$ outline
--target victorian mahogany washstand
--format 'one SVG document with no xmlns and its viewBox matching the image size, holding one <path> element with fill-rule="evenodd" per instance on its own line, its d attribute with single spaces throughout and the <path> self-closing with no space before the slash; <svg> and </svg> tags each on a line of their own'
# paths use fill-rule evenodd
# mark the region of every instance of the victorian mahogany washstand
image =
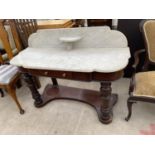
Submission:
<svg viewBox="0 0 155 155">
<path fill-rule="evenodd" d="M 128 63 L 128 59 L 130 58 L 130 54 L 126 38 L 121 32 L 115 30 L 111 30 L 109 27 L 105 26 L 103 27 L 96 27 L 74 28 L 53 29 L 39 30 L 33 34 L 29 38 L 29 47 L 21 52 L 18 56 L 11 60 L 11 64 L 19 66 L 20 70 L 24 75 L 26 81 L 31 91 L 33 99 L 35 100 L 34 105 L 37 107 L 41 107 L 51 101 L 55 99 L 70 99 L 79 101 L 87 103 L 95 107 L 101 122 L 107 124 L 111 122 L 113 114 L 112 111 L 113 106 L 117 101 L 118 97 L 117 94 L 112 94 L 111 81 L 121 78 L 123 74 L 123 70 Z M 101 83 L 100 91 L 96 91 L 87 89 L 82 89 L 70 87 L 62 86 L 58 85 L 56 78 L 85 81 L 89 82 L 92 81 L 97 81 Z M 43 76 L 48 77 L 52 77 L 53 84 L 49 84 L 46 86 L 42 95 L 40 95 L 33 82 L 32 75 Z"/>
</svg>

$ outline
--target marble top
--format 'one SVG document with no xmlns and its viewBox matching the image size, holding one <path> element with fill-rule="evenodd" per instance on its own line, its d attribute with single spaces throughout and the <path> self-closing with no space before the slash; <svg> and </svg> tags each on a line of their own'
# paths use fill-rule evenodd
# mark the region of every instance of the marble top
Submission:
<svg viewBox="0 0 155 155">
<path fill-rule="evenodd" d="M 127 40 L 124 34 L 119 31 L 109 29 L 111 28 L 107 26 L 100 26 L 98 27 L 85 27 L 71 28 L 51 29 L 38 30 L 37 33 L 33 33 L 29 38 L 28 43 L 29 43 L 29 47 L 34 47 L 41 48 L 45 47 L 46 48 L 65 48 L 66 46 L 66 44 L 62 42 L 60 38 L 64 37 L 67 38 L 78 37 L 82 38 L 74 44 L 74 48 L 118 48 L 127 47 Z"/>
<path fill-rule="evenodd" d="M 19 66 L 26 68 L 34 69 L 57 70 L 69 71 L 84 72 L 113 72 L 121 70 L 127 66 L 128 62 L 129 57 L 130 59 L 130 53 L 129 49 L 127 45 L 127 40 L 123 33 L 115 30 L 111 30 L 108 26 L 104 26 L 100 27 L 69 28 L 55 29 L 51 29 L 39 30 L 33 34 L 29 38 L 29 47 L 21 52 L 15 57 L 11 60 L 11 64 Z M 81 39 L 74 39 L 79 38 Z"/>
<path fill-rule="evenodd" d="M 93 48 L 81 48 L 75 49 L 68 51 L 62 49 L 54 48 L 31 48 L 29 47 L 23 51 L 11 60 L 11 64 L 22 67 L 32 69 L 38 69 L 67 71 L 86 72 L 105 72 L 105 73 L 118 71 L 124 68 L 125 68 L 128 63 L 128 58 L 129 60 L 130 56 L 129 48 L 97 48 L 99 49 Z"/>
</svg>

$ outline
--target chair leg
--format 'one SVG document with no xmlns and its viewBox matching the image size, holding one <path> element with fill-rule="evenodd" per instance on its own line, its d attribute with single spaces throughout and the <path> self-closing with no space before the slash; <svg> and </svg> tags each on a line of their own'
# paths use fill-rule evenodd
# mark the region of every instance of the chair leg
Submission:
<svg viewBox="0 0 155 155">
<path fill-rule="evenodd" d="M 22 87 L 22 83 L 20 78 L 16 83 L 16 86 L 18 89 Z"/>
<path fill-rule="evenodd" d="M 20 114 L 24 114 L 25 112 L 22 108 L 18 100 L 16 95 L 15 88 L 10 87 L 12 86 L 7 86 L 7 90 L 10 96 L 12 97 L 16 104 L 20 112 Z"/>
<path fill-rule="evenodd" d="M 127 104 L 128 110 L 128 114 L 126 118 L 125 119 L 127 122 L 129 120 L 132 114 L 132 107 L 133 103 L 136 103 L 134 102 L 129 99 L 128 98 Z"/>
<path fill-rule="evenodd" d="M 1 97 L 4 97 L 4 93 L 2 89 L 0 89 Z"/>
</svg>

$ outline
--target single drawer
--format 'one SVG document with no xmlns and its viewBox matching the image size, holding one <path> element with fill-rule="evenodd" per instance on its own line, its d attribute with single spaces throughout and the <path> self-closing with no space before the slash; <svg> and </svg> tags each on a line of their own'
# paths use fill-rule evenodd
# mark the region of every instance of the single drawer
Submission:
<svg viewBox="0 0 155 155">
<path fill-rule="evenodd" d="M 29 74 L 30 73 L 34 75 L 42 76 L 51 77 L 59 78 L 63 78 L 68 79 L 66 78 L 71 79 L 72 77 L 72 73 L 71 72 L 61 71 L 56 71 L 42 70 L 29 70 Z"/>
<path fill-rule="evenodd" d="M 43 76 L 57 78 L 69 79 L 83 81 L 91 81 L 92 79 L 92 73 L 76 72 L 65 71 L 51 70 L 53 71 L 47 70 L 40 70 L 28 69 L 27 72 L 31 73 L 33 75 Z"/>
<path fill-rule="evenodd" d="M 49 73 L 44 72 L 46 73 L 45 74 L 52 76 L 50 77 L 62 78 L 69 79 L 67 78 L 71 79 L 72 77 L 72 73 L 71 72 L 59 71 L 49 71 Z"/>
<path fill-rule="evenodd" d="M 91 81 L 92 79 L 92 73 L 88 73 L 78 72 L 72 72 L 72 79 L 82 81 Z"/>
</svg>

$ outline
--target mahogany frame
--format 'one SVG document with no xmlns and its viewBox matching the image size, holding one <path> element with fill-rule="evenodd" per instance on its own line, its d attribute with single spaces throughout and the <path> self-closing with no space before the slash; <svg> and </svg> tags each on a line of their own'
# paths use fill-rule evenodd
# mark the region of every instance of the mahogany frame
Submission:
<svg viewBox="0 0 155 155">
<path fill-rule="evenodd" d="M 106 73 L 93 72 L 91 73 L 62 71 L 50 70 L 49 70 L 28 69 L 20 67 L 20 71 L 24 74 L 24 78 L 31 92 L 34 102 L 35 107 L 39 108 L 42 107 L 51 101 L 57 99 L 67 99 L 80 101 L 91 105 L 96 109 L 100 121 L 105 124 L 112 122 L 113 114 L 113 107 L 117 101 L 118 99 L 118 95 L 116 94 L 112 94 L 111 82 L 120 78 L 123 76 L 123 70 L 117 71 L 118 72 Z M 60 86 L 56 80 L 56 78 L 75 80 L 91 82 L 89 81 L 97 81 L 101 83 L 100 92 L 92 90 L 75 88 L 72 87 Z M 53 84 L 49 84 L 46 86 L 42 95 L 41 96 L 33 82 L 32 74 L 33 75 L 49 77 L 52 77 L 52 80 Z"/>
</svg>

